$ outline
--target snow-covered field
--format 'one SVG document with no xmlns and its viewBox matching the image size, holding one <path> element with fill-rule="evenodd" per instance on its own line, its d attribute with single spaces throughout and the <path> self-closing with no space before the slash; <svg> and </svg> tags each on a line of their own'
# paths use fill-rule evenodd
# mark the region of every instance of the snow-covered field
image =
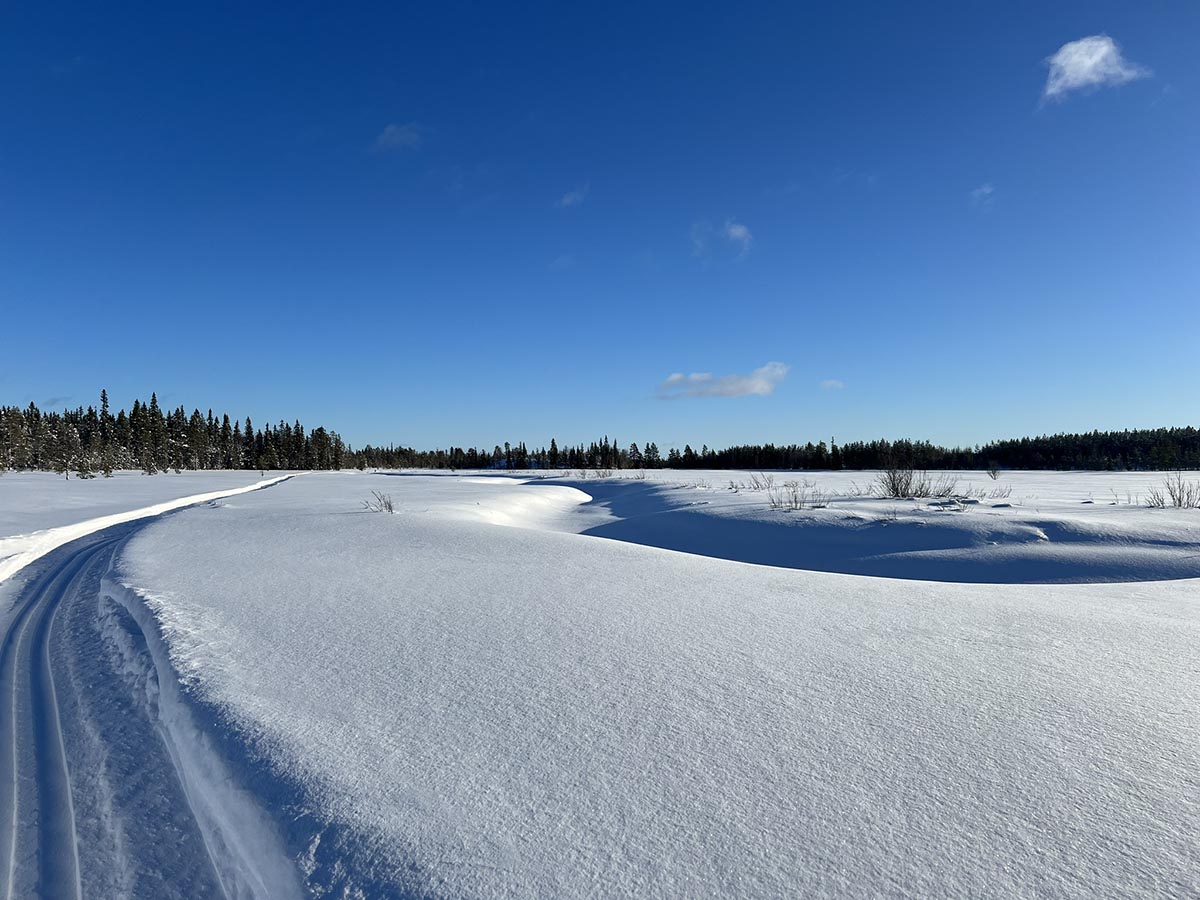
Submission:
<svg viewBox="0 0 1200 900">
<path fill-rule="evenodd" d="M 248 490 L 286 479 L 288 475 L 229 471 L 192 472 L 185 474 L 147 476 L 139 472 L 119 471 L 109 478 L 69 479 L 43 472 L 6 473 L 0 481 L 0 584 L 38 557 L 76 538 L 139 517 L 156 515 L 228 492 Z"/>
<path fill-rule="evenodd" d="M 269 477 L 256 471 L 210 471 L 161 474 L 148 476 L 136 471 L 118 471 L 110 478 L 79 479 L 73 476 L 69 479 L 46 472 L 6 472 L 0 475 L 0 538 L 40 531 L 149 506 L 186 496 L 247 486 Z"/>
<path fill-rule="evenodd" d="M 745 473 L 652 472 L 640 479 L 509 478 L 486 473 L 317 474 L 174 514 L 137 532 L 104 589 L 124 609 L 148 608 L 160 634 L 185 698 L 239 782 L 265 811 L 311 892 L 336 896 L 541 897 L 592 896 L 1188 896 L 1200 891 L 1200 511 L 1149 510 L 1134 503 L 1161 475 L 1079 473 L 959 474 L 961 502 L 884 501 L 861 495 L 871 473 L 779 475 L 835 496 L 824 509 L 772 510 Z M 218 822 L 223 846 L 267 846 L 262 821 L 247 813 Z M 362 511 L 372 489 L 392 495 L 395 516 Z"/>
</svg>

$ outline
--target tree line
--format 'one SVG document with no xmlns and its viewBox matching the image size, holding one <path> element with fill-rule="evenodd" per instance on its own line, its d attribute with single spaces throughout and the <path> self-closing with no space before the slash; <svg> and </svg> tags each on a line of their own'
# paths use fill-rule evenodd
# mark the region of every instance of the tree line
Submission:
<svg viewBox="0 0 1200 900">
<path fill-rule="evenodd" d="M 216 416 L 210 408 L 206 416 L 196 409 L 189 415 L 182 406 L 165 412 L 153 393 L 148 404 L 136 399 L 129 411 L 111 412 L 106 391 L 101 391 L 99 405 L 58 412 L 43 412 L 32 402 L 27 408 L 0 407 L 0 469 L 45 470 L 85 478 L 111 474 L 118 469 L 139 469 L 145 473 L 208 469 L 309 470 L 345 468 L 356 464 L 354 455 L 338 434 L 320 426 L 307 433 L 299 421 L 255 428 L 250 418 L 231 420 L 228 414 Z"/>
<path fill-rule="evenodd" d="M 164 412 L 153 393 L 148 403 L 136 399 L 129 411 L 111 412 L 106 391 L 101 392 L 98 406 L 43 412 L 32 402 L 28 407 L 0 406 L 0 470 L 43 470 L 86 478 L 127 468 L 148 473 L 204 469 L 319 470 L 416 467 L 446 469 L 632 469 L 655 468 L 704 469 L 876 469 L 897 466 L 919 469 L 1024 469 L 1163 470 L 1200 468 L 1200 431 L 1193 427 L 1167 428 L 1047 435 L 992 442 L 983 446 L 946 448 L 927 441 L 889 440 L 793 444 L 740 445 L 721 449 L 668 448 L 665 453 L 653 442 L 624 446 L 609 438 L 562 447 L 553 438 L 549 445 L 529 450 L 525 443 L 495 445 L 492 449 L 453 447 L 428 451 L 394 445 L 353 449 L 334 431 L 319 426 L 308 432 L 299 421 L 256 427 L 248 416 L 244 420 L 194 409 L 189 415 L 182 406 Z"/>
</svg>

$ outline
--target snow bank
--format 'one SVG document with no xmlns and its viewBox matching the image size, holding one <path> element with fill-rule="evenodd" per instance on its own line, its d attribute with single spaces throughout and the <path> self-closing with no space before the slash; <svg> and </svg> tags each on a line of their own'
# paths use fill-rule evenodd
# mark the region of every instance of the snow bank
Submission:
<svg viewBox="0 0 1200 900">
<path fill-rule="evenodd" d="M 1195 663 L 1200 624 L 1196 581 L 1079 585 L 972 585 L 880 579 L 755 566 L 568 533 L 569 525 L 617 521 L 613 505 L 567 503 L 536 528 L 495 528 L 470 508 L 505 510 L 544 485 L 471 485 L 452 478 L 315 475 L 273 490 L 187 510 L 144 529 L 127 547 L 118 578 L 144 595 L 190 695 L 223 715 L 271 773 L 282 827 L 310 888 L 342 894 L 472 897 L 653 896 L 1011 896 L 1185 895 L 1200 892 L 1200 671 Z M 399 511 L 394 517 L 357 511 L 369 487 L 392 492 Z"/>
</svg>

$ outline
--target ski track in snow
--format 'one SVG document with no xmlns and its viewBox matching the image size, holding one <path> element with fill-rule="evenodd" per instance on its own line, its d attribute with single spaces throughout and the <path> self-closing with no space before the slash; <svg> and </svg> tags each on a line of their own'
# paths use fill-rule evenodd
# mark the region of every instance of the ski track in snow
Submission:
<svg viewBox="0 0 1200 900">
<path fill-rule="evenodd" d="M 0 898 L 115 897 L 181 898 L 295 897 L 301 892 L 294 869 L 253 797 L 241 794 L 196 727 L 163 653 L 153 653 L 154 636 L 143 631 L 136 613 L 103 592 L 102 583 L 117 551 L 133 533 L 164 512 L 277 484 L 287 476 L 246 487 L 202 494 L 36 534 L 4 573 L 22 576 L 3 587 L 13 601 L 4 618 L 0 649 Z"/>
</svg>

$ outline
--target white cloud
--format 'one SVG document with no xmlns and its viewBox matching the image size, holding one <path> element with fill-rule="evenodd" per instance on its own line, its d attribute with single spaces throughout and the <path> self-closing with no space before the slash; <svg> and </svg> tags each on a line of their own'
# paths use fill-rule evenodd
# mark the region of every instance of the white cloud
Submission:
<svg viewBox="0 0 1200 900">
<path fill-rule="evenodd" d="M 827 379 L 820 382 L 819 385 L 822 390 L 842 390 L 845 386 L 843 381 L 836 379 Z"/>
<path fill-rule="evenodd" d="M 1043 93 L 1043 100 L 1056 100 L 1064 98 L 1070 92 L 1084 89 L 1118 85 L 1151 75 L 1150 70 L 1125 59 L 1115 41 L 1105 34 L 1085 37 L 1065 44 L 1052 56 L 1046 59 L 1050 71 Z"/>
<path fill-rule="evenodd" d="M 728 259 L 731 250 L 734 258 L 739 261 L 746 257 L 753 242 L 753 236 L 747 226 L 729 218 L 720 229 L 715 229 L 709 221 L 701 221 L 693 224 L 690 234 L 693 247 L 693 256 L 704 257 L 725 255 Z"/>
<path fill-rule="evenodd" d="M 682 397 L 739 397 L 751 395 L 771 395 L 788 372 L 791 366 L 778 362 L 770 362 L 746 375 L 735 374 L 717 377 L 709 373 L 693 373 L 688 375 L 673 373 L 662 382 L 659 389 L 660 396 L 669 398 Z"/>
<path fill-rule="evenodd" d="M 723 236 L 730 242 L 739 248 L 739 258 L 744 258 L 749 251 L 753 240 L 751 233 L 746 226 L 731 219 L 726 221 L 723 231 Z"/>
<path fill-rule="evenodd" d="M 378 152 L 414 150 L 420 147 L 425 139 L 421 126 L 414 122 L 402 124 L 388 124 L 373 142 L 372 149 Z"/>
<path fill-rule="evenodd" d="M 567 192 L 557 201 L 556 205 L 561 208 L 569 208 L 582 204 L 587 197 L 590 190 L 590 184 L 585 184 L 575 189 Z"/>
<path fill-rule="evenodd" d="M 973 207 L 985 207 L 991 204 L 995 191 L 994 186 L 990 183 L 985 183 L 969 192 L 970 201 Z"/>
<path fill-rule="evenodd" d="M 550 262 L 547 267 L 549 270 L 554 272 L 565 271 L 575 266 L 577 260 L 574 254 L 569 253 L 560 255 Z"/>
</svg>

